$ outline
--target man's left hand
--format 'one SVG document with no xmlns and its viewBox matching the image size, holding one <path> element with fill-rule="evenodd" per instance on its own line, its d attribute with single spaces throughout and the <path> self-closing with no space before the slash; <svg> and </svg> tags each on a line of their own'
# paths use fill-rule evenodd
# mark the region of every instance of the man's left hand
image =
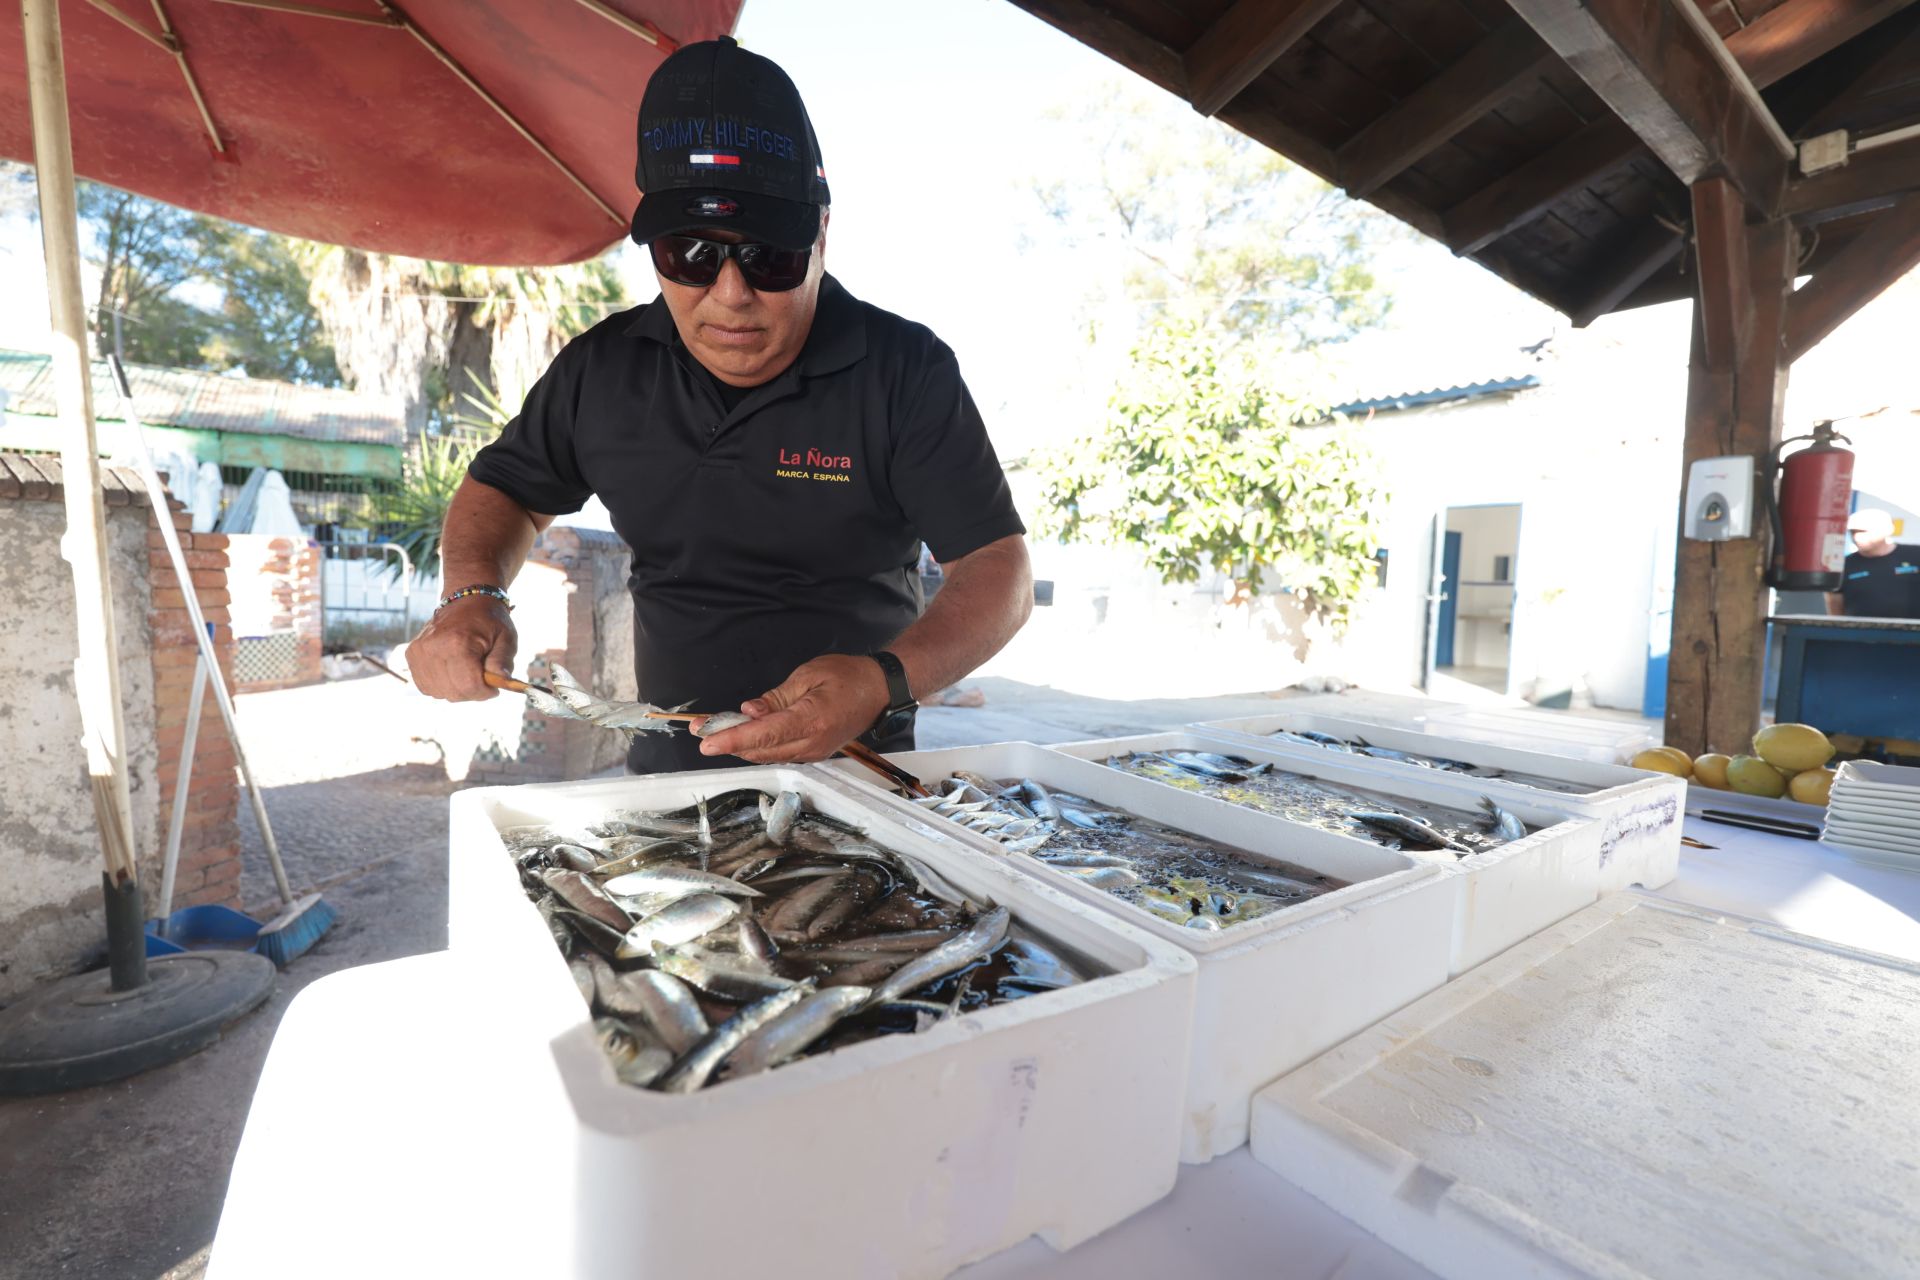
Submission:
<svg viewBox="0 0 1920 1280">
<path fill-rule="evenodd" d="M 827 759 L 848 742 L 872 726 L 889 702 L 887 683 L 879 664 L 866 656 L 826 655 L 801 665 L 778 687 L 743 704 L 741 710 L 754 720 L 703 740 L 700 753 L 711 756 L 734 756 L 758 763 L 807 763 Z"/>
</svg>

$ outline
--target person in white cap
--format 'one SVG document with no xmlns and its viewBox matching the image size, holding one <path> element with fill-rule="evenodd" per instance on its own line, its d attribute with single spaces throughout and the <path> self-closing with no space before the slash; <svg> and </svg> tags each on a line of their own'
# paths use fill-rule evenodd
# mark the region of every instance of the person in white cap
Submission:
<svg viewBox="0 0 1920 1280">
<path fill-rule="evenodd" d="M 1841 592 L 1827 595 L 1827 610 L 1830 615 L 1920 620 L 1920 548 L 1894 542 L 1894 521 L 1885 510 L 1866 508 L 1853 512 L 1847 526 L 1856 548 L 1845 560 Z"/>
</svg>

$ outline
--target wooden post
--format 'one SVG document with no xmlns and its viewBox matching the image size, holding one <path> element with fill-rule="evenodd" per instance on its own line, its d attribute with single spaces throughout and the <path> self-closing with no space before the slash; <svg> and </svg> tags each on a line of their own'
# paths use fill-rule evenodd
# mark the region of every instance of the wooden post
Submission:
<svg viewBox="0 0 1920 1280">
<path fill-rule="evenodd" d="M 137 885 L 117 646 L 114 625 L 81 279 L 77 208 L 57 0 L 20 0 L 29 75 L 33 138 L 53 333 L 51 368 L 58 406 L 67 527 L 62 546 L 74 579 L 78 648 L 75 675 L 91 789 L 109 882 L 131 889 Z M 158 504 L 156 519 L 169 519 L 164 503 Z"/>
<path fill-rule="evenodd" d="M 1753 222 L 1733 185 L 1722 177 L 1708 177 L 1694 184 L 1695 233 L 1702 285 L 1695 302 L 1682 477 L 1695 459 L 1746 454 L 1761 464 L 1779 442 L 1789 361 L 1783 343 L 1784 318 L 1792 283 L 1797 238 L 1785 220 Z M 1688 752 L 1747 753 L 1760 720 L 1769 594 L 1762 578 L 1772 544 L 1764 510 L 1756 506 L 1754 536 L 1720 543 L 1678 540 L 1665 741 Z"/>
</svg>

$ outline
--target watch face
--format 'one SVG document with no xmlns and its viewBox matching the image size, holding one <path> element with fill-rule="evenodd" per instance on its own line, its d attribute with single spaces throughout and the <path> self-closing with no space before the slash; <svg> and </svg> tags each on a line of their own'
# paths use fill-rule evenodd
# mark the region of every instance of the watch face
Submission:
<svg viewBox="0 0 1920 1280">
<path fill-rule="evenodd" d="M 903 732 L 913 724 L 916 707 L 909 706 L 895 710 L 891 710 L 882 715 L 875 727 L 876 736 L 887 737 Z"/>
</svg>

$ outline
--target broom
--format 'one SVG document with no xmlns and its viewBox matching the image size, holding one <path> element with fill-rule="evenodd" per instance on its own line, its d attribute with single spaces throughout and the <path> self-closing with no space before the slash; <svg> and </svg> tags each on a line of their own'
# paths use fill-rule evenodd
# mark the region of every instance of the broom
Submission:
<svg viewBox="0 0 1920 1280">
<path fill-rule="evenodd" d="M 294 898 L 260 792 L 242 749 L 230 695 L 227 690 L 171 516 L 164 487 L 158 478 L 133 401 L 129 382 L 116 353 L 107 358 L 124 407 L 124 418 L 137 445 L 135 463 L 151 499 L 155 521 L 162 535 L 199 647 L 202 660 L 249 796 L 284 910 L 260 929 L 255 949 L 281 968 L 312 948 L 337 920 L 335 910 L 317 893 Z M 183 770 L 191 764 L 183 760 Z"/>
</svg>

